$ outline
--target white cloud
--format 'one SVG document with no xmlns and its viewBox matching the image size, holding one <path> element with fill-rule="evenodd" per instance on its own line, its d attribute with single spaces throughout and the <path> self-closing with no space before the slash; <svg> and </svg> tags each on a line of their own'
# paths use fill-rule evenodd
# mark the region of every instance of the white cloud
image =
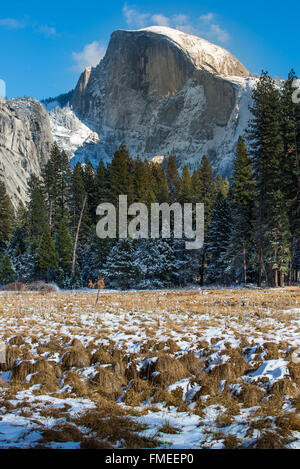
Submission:
<svg viewBox="0 0 300 469">
<path fill-rule="evenodd" d="M 26 22 L 24 20 L 20 20 L 13 18 L 0 18 L 0 26 L 2 26 L 8 29 L 21 29 L 25 27 L 26 26 Z"/>
<path fill-rule="evenodd" d="M 216 15 L 212 11 L 202 15 L 193 21 L 188 15 L 182 14 L 176 14 L 169 17 L 166 16 L 161 13 L 156 13 L 142 12 L 133 7 L 132 7 L 125 3 L 122 11 L 127 25 L 133 28 L 143 28 L 149 26 L 154 26 L 154 25 L 171 27 L 187 33 L 194 34 L 205 38 L 213 42 L 226 43 L 229 41 L 230 37 L 229 33 L 216 22 Z"/>
<path fill-rule="evenodd" d="M 53 37 L 58 35 L 55 27 L 51 27 L 47 25 L 43 25 L 38 28 L 38 31 L 44 35 L 44 36 L 49 37 Z"/>
<path fill-rule="evenodd" d="M 136 27 L 141 28 L 145 27 L 148 23 L 151 17 L 151 15 L 147 13 L 141 13 L 137 10 L 127 6 L 129 5 L 125 4 L 122 10 L 125 17 L 126 22 L 128 26 Z"/>
<path fill-rule="evenodd" d="M 84 46 L 83 50 L 80 52 L 73 52 L 72 55 L 73 59 L 76 63 L 73 70 L 82 71 L 87 67 L 92 66 L 96 66 L 104 56 L 106 51 L 106 47 L 98 41 L 94 41 Z"/>
<path fill-rule="evenodd" d="M 161 26 L 165 26 L 169 27 L 170 25 L 170 19 L 165 16 L 161 14 L 154 14 L 153 16 L 152 14 L 152 19 L 155 24 Z"/>
<path fill-rule="evenodd" d="M 202 15 L 199 17 L 200 21 L 204 22 L 205 23 L 209 23 L 214 19 L 215 15 L 214 13 L 208 13 L 204 15 Z"/>
<path fill-rule="evenodd" d="M 218 41 L 222 43 L 226 43 L 229 41 L 230 37 L 229 33 L 225 30 L 221 28 L 218 24 L 211 24 L 209 33 L 211 34 L 212 38 L 214 38 Z"/>
</svg>

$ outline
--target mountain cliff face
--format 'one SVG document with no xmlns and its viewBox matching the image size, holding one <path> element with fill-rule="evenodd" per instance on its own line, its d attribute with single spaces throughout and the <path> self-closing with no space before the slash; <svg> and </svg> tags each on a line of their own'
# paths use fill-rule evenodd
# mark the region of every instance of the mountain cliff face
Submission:
<svg viewBox="0 0 300 469">
<path fill-rule="evenodd" d="M 24 201 L 28 198 L 26 193 L 28 177 L 32 174 L 40 175 L 41 166 L 47 161 L 53 140 L 50 125 L 49 117 L 43 105 L 33 98 L 14 98 L 0 103 L 0 166 L 4 175 L 4 180 L 9 194 L 15 207 L 20 199 Z"/>
<path fill-rule="evenodd" d="M 86 69 L 80 78 L 71 99 L 71 108 L 49 113 L 53 130 L 58 126 L 58 117 L 62 123 L 64 113 L 74 113 L 97 138 L 93 138 L 93 143 L 82 140 L 77 149 L 70 148 L 69 154 L 73 157 L 73 162 L 89 160 L 95 163 L 101 158 L 109 160 L 120 143 L 125 142 L 133 156 L 139 155 L 150 159 L 158 155 L 166 156 L 172 152 L 181 168 L 186 163 L 191 169 L 198 165 L 203 154 L 207 155 L 216 170 L 229 175 L 236 142 L 239 135 L 243 134 L 250 116 L 248 108 L 251 101 L 251 90 L 256 81 L 239 61 L 226 50 L 203 39 L 164 27 L 151 27 L 137 31 L 115 31 L 112 36 L 105 56 L 97 67 Z M 60 142 L 68 148 L 68 139 L 66 135 Z M 69 138 L 74 140 L 74 132 L 70 131 Z"/>
</svg>

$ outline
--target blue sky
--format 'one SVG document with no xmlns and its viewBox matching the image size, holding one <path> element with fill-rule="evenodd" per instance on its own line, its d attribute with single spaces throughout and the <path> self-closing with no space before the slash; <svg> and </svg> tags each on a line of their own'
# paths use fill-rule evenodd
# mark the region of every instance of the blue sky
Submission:
<svg viewBox="0 0 300 469">
<path fill-rule="evenodd" d="M 61 1 L 42 2 L 39 0 L 13 1 L 2 3 L 0 14 L 0 79 L 5 80 L 8 97 L 17 96 L 33 96 L 40 99 L 68 91 L 75 86 L 81 70 L 88 65 L 95 65 L 104 54 L 112 31 L 119 29 L 134 29 L 157 24 L 171 26 L 206 38 L 228 49 L 253 73 L 259 73 L 263 69 L 268 70 L 271 75 L 284 77 L 292 67 L 300 74 L 299 26 L 300 6 L 299 1 L 284 2 L 253 0 L 249 2 L 210 0 L 184 2 L 175 0 L 162 2 L 130 1 Z"/>
</svg>

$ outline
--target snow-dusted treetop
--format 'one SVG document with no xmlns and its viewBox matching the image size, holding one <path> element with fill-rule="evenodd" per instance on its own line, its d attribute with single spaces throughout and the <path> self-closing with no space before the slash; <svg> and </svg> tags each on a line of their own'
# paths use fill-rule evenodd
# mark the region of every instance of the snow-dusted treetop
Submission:
<svg viewBox="0 0 300 469">
<path fill-rule="evenodd" d="M 249 72 L 247 70 L 232 54 L 222 47 L 214 44 L 204 39 L 172 28 L 160 26 L 152 26 L 138 30 L 138 32 L 144 31 L 164 36 L 174 43 L 178 47 L 182 49 L 189 57 L 197 69 L 204 69 L 217 74 L 228 76 L 249 76 Z"/>
</svg>

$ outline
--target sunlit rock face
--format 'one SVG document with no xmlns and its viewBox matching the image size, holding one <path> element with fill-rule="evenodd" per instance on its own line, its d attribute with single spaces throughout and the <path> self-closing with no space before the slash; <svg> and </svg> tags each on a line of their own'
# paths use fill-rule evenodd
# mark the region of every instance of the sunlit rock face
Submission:
<svg viewBox="0 0 300 469">
<path fill-rule="evenodd" d="M 250 77 L 245 67 L 228 51 L 205 40 L 170 28 L 160 27 L 152 27 L 135 31 L 117 31 L 113 33 L 105 56 L 96 68 L 87 68 L 81 75 L 71 100 L 71 110 L 94 134 L 93 140 L 84 141 L 75 149 L 68 151 L 73 162 L 90 160 L 95 166 L 100 158 L 110 160 L 117 147 L 124 141 L 133 157 L 138 155 L 151 159 L 157 155 L 166 156 L 172 152 L 180 168 L 186 163 L 191 169 L 198 166 L 203 154 L 207 155 L 216 170 L 224 174 L 230 174 L 233 155 L 238 137 L 243 134 L 250 116 L 248 108 L 251 101 L 251 90 L 256 80 Z M 55 117 L 50 114 L 53 129 L 55 126 Z"/>
<path fill-rule="evenodd" d="M 42 167 L 47 161 L 53 140 L 51 130 L 49 117 L 43 105 L 38 101 L 32 98 L 16 98 L 0 102 L 0 165 L 8 192 L 15 207 L 18 206 L 18 200 L 27 201 L 27 182 L 31 174 L 39 175 Z"/>
</svg>

